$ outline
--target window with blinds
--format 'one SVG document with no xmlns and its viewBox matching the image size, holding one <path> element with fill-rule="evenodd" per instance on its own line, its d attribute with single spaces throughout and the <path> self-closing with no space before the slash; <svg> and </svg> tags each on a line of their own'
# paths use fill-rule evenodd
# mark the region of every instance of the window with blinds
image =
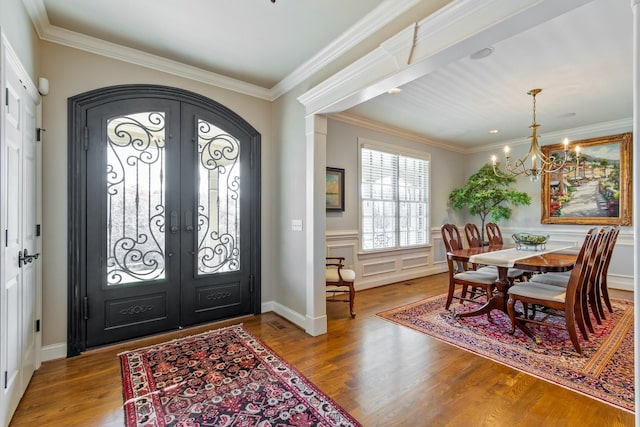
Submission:
<svg viewBox="0 0 640 427">
<path fill-rule="evenodd" d="M 361 237 L 363 250 L 377 250 L 401 248 L 428 244 L 429 216 L 429 155 L 418 156 L 413 154 L 392 151 L 384 148 L 362 144 L 360 148 L 361 216 Z"/>
</svg>

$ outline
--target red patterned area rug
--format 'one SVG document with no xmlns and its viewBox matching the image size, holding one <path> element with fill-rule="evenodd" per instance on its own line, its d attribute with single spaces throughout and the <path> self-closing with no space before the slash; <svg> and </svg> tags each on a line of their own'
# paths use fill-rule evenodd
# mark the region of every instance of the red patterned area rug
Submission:
<svg viewBox="0 0 640 427">
<path fill-rule="evenodd" d="M 633 302 L 612 299 L 613 311 L 601 325 L 594 324 L 595 334 L 590 334 L 590 341 L 583 341 L 579 333 L 583 356 L 575 352 L 566 330 L 556 328 L 531 325 L 531 329 L 543 342 L 538 345 L 518 328 L 513 336 L 508 333 L 511 324 L 508 315 L 496 310 L 492 311 L 493 322 L 489 322 L 486 315 L 463 318 L 456 317 L 452 311 L 444 310 L 446 294 L 389 310 L 378 314 L 381 318 L 418 331 L 463 349 L 572 390 L 630 412 L 634 412 L 634 391 Z M 459 312 L 475 309 L 476 304 L 461 305 L 454 301 L 450 309 Z"/>
<path fill-rule="evenodd" d="M 138 426 L 282 426 L 360 426 L 360 424 L 308 380 L 241 325 L 236 325 L 120 354 L 123 381 L 125 418 L 127 427 Z"/>
</svg>

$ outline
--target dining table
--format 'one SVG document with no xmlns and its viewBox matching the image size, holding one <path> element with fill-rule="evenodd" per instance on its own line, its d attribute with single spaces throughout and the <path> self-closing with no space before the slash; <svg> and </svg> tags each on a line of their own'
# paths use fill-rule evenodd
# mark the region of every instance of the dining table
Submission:
<svg viewBox="0 0 640 427">
<path fill-rule="evenodd" d="M 552 272 L 564 272 L 572 269 L 577 259 L 578 251 L 576 246 L 561 245 L 549 245 L 539 249 L 520 249 L 510 245 L 492 245 L 480 247 L 473 247 L 454 250 L 447 252 L 447 256 L 452 260 L 475 264 L 492 265 L 497 268 L 498 277 L 495 283 L 496 289 L 484 304 L 475 310 L 457 314 L 460 317 L 467 317 L 488 314 L 495 309 L 501 310 L 507 314 L 508 289 L 512 284 L 508 277 L 508 268 L 514 268 L 531 272 L 545 273 Z"/>
</svg>

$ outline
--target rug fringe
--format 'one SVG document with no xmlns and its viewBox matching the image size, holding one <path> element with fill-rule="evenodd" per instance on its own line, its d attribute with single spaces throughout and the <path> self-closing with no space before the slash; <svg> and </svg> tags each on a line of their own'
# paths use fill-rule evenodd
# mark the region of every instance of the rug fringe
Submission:
<svg viewBox="0 0 640 427">
<path fill-rule="evenodd" d="M 244 323 L 240 323 L 232 325 L 218 328 L 195 334 L 190 335 L 186 335 L 182 337 L 175 338 L 168 341 L 165 341 L 143 347 L 138 348 L 131 350 L 125 350 L 117 354 L 118 357 L 131 352 L 145 350 L 155 347 L 161 344 L 163 345 L 172 343 L 179 340 L 187 339 L 207 334 L 213 332 L 219 331 L 223 331 L 229 329 L 239 327 L 246 330 L 244 327 Z"/>
</svg>

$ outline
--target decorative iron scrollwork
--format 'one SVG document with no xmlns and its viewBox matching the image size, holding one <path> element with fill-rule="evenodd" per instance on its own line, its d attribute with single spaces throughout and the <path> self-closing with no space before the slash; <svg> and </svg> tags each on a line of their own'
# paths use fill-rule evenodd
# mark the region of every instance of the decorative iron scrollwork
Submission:
<svg viewBox="0 0 640 427">
<path fill-rule="evenodd" d="M 143 112 L 114 118 L 108 121 L 107 132 L 107 267 L 107 284 L 112 285 L 164 278 L 165 272 L 165 205 L 165 167 L 164 163 L 165 149 L 165 118 L 163 112 Z"/>
<path fill-rule="evenodd" d="M 120 310 L 118 314 L 125 315 L 133 315 L 142 314 L 148 311 L 150 311 L 155 307 L 152 305 L 143 305 L 137 304 Z"/>
<path fill-rule="evenodd" d="M 239 247 L 240 225 L 240 167 L 239 163 L 240 151 L 240 143 L 236 138 L 210 123 L 203 120 L 198 120 L 198 150 L 200 162 L 199 171 L 198 216 L 197 220 L 198 236 L 198 275 L 235 271 L 240 270 Z"/>
<path fill-rule="evenodd" d="M 207 300 L 219 300 L 231 297 L 233 295 L 229 292 L 219 291 L 221 292 L 217 292 L 209 294 L 206 297 Z"/>
</svg>

